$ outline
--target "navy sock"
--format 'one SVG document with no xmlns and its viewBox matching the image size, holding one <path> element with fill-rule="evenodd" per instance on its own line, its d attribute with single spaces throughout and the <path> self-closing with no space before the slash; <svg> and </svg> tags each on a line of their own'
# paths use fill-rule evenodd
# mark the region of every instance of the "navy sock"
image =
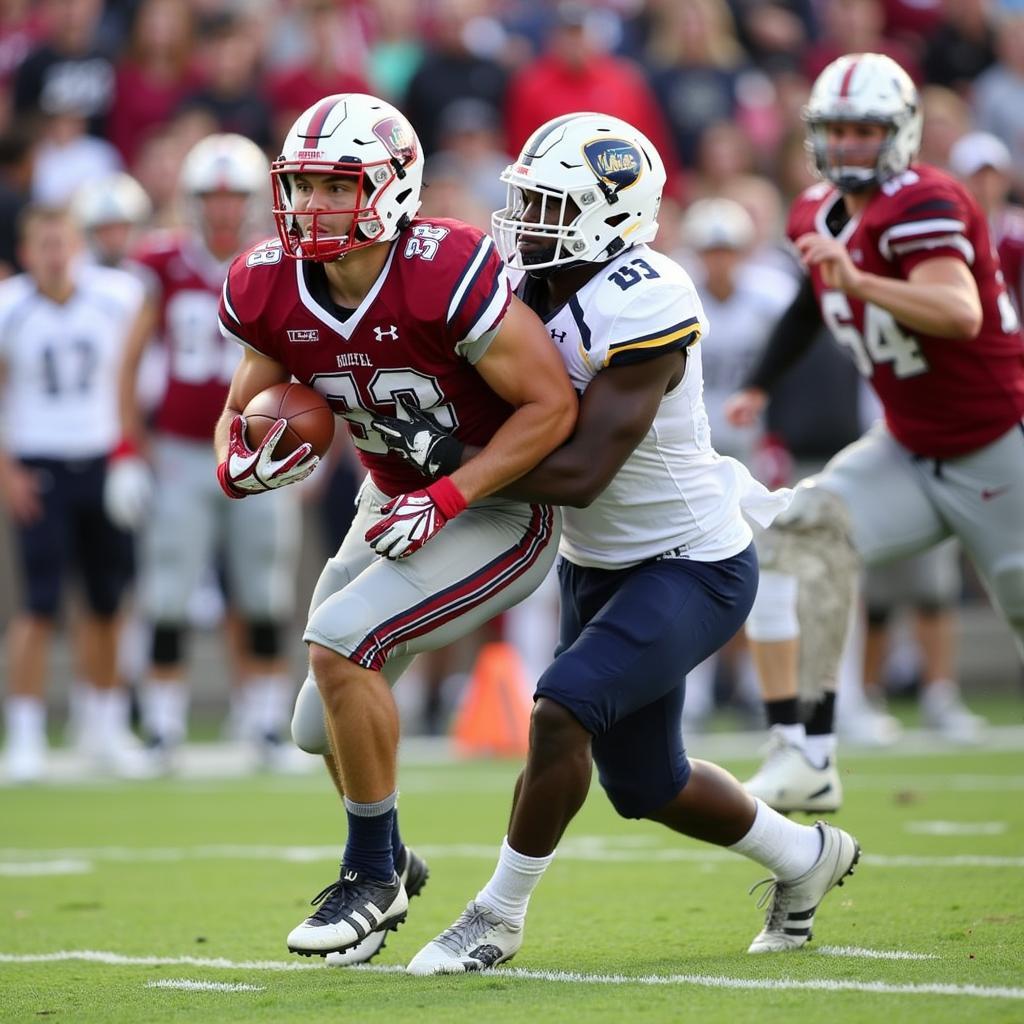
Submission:
<svg viewBox="0 0 1024 1024">
<path fill-rule="evenodd" d="M 391 836 L 392 852 L 396 870 L 399 870 L 399 864 L 403 863 L 403 856 L 404 844 L 401 837 L 397 807 L 396 805 L 392 821 L 392 829 Z"/>
<path fill-rule="evenodd" d="M 769 726 L 776 725 L 797 725 L 800 721 L 798 697 L 765 702 L 765 709 Z"/>
<path fill-rule="evenodd" d="M 836 696 L 834 692 L 826 691 L 814 707 L 810 717 L 806 723 L 806 735 L 827 735 L 834 732 L 835 703 Z"/>
<path fill-rule="evenodd" d="M 395 871 L 392 838 L 394 829 L 396 793 L 381 801 L 370 804 L 360 804 L 345 798 L 345 803 L 348 821 L 348 835 L 344 856 L 344 865 L 346 869 L 357 871 L 377 881 L 387 882 L 393 878 Z"/>
</svg>

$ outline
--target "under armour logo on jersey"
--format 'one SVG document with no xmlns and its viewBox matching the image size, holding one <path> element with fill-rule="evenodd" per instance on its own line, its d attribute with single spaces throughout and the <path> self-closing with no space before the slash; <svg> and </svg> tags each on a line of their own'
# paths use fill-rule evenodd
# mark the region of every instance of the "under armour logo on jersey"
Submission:
<svg viewBox="0 0 1024 1024">
<path fill-rule="evenodd" d="M 377 341 L 381 341 L 387 338 L 394 341 L 398 341 L 398 327 L 395 325 L 391 325 L 386 329 L 379 326 L 373 328 Z"/>
<path fill-rule="evenodd" d="M 551 337 L 560 344 L 564 344 L 568 332 L 551 329 Z"/>
</svg>

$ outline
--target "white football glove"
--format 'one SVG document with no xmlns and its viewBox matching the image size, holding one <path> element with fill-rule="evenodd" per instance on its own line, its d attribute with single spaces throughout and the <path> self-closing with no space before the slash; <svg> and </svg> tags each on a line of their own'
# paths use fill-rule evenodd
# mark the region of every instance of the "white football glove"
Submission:
<svg viewBox="0 0 1024 1024">
<path fill-rule="evenodd" d="M 152 502 L 154 491 L 154 481 L 152 472 L 147 462 L 137 454 L 113 456 L 108 466 L 104 486 L 103 499 L 106 512 L 111 521 L 123 530 L 134 531 L 140 526 Z"/>
<path fill-rule="evenodd" d="M 440 531 L 448 521 L 467 509 L 466 499 L 447 475 L 441 478 L 429 487 L 393 498 L 381 507 L 384 517 L 366 532 L 365 539 L 377 553 L 392 560 L 404 558 L 416 551 Z"/>
<path fill-rule="evenodd" d="M 280 461 L 273 458 L 273 450 L 287 427 L 287 420 L 281 418 L 275 422 L 255 450 L 249 448 L 245 438 L 246 420 L 239 414 L 230 423 L 228 458 L 218 466 L 217 475 L 223 490 L 229 497 L 240 498 L 298 482 L 310 475 L 319 463 L 319 457 L 312 454 L 311 444 L 305 443 Z"/>
</svg>

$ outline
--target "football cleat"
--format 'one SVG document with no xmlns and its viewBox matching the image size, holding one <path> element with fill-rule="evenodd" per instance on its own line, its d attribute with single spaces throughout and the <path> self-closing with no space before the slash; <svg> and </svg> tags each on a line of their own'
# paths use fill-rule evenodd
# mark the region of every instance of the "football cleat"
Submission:
<svg viewBox="0 0 1024 1024">
<path fill-rule="evenodd" d="M 805 753 L 801 748 L 789 742 L 782 731 L 774 727 L 770 731 L 769 742 L 766 757 L 758 772 L 743 784 L 747 792 L 781 813 L 787 814 L 796 811 L 811 813 L 835 813 L 842 803 L 842 785 L 834 761 L 830 759 L 823 767 L 817 768 L 809 762 Z"/>
<path fill-rule="evenodd" d="M 420 976 L 465 973 L 486 970 L 511 959 L 521 947 L 524 928 L 511 926 L 489 909 L 471 900 L 466 909 L 452 925 L 420 950 L 407 967 L 407 973 Z"/>
<path fill-rule="evenodd" d="M 317 911 L 289 933 L 287 940 L 289 951 L 304 955 L 325 955 L 331 952 L 344 952 L 359 943 L 374 932 L 395 929 L 405 920 L 408 904 L 406 891 L 397 872 L 390 882 L 378 882 L 342 865 L 339 879 L 318 893 L 310 903 L 318 906 Z"/>
<path fill-rule="evenodd" d="M 388 931 L 374 931 L 354 946 L 343 952 L 333 952 L 326 955 L 325 964 L 329 967 L 342 967 L 369 962 L 384 948 Z M 396 863 L 396 869 L 405 888 L 407 896 L 410 900 L 419 894 L 425 886 L 429 875 L 428 864 L 408 847 L 404 845 Z"/>
<path fill-rule="evenodd" d="M 920 698 L 921 716 L 924 724 L 952 743 L 960 745 L 976 745 L 982 741 L 987 721 L 971 712 L 963 702 L 957 684 L 949 682 L 935 682 L 924 687 Z"/>
<path fill-rule="evenodd" d="M 781 952 L 800 948 L 811 939 L 815 912 L 822 899 L 833 887 L 842 885 L 845 877 L 852 874 L 860 856 L 860 847 L 854 838 L 847 833 L 819 820 L 815 826 L 822 836 L 822 850 L 816 863 L 798 878 L 786 882 L 772 877 L 756 884 L 750 892 L 767 883 L 769 887 L 757 902 L 758 909 L 768 905 L 764 926 L 749 947 L 748 953 Z"/>
</svg>

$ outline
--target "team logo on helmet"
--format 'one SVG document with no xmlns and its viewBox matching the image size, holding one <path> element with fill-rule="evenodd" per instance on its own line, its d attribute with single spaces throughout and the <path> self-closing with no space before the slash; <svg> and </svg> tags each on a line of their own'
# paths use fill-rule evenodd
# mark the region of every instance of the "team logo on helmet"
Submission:
<svg viewBox="0 0 1024 1024">
<path fill-rule="evenodd" d="M 392 156 L 398 160 L 403 167 L 414 161 L 417 153 L 416 140 L 408 125 L 398 117 L 391 116 L 376 123 L 373 127 L 373 132 Z"/>
<path fill-rule="evenodd" d="M 618 191 L 636 183 L 642 171 L 642 158 L 639 149 L 633 144 L 622 139 L 606 138 L 589 142 L 583 146 L 584 157 L 598 178 L 614 186 Z"/>
</svg>

